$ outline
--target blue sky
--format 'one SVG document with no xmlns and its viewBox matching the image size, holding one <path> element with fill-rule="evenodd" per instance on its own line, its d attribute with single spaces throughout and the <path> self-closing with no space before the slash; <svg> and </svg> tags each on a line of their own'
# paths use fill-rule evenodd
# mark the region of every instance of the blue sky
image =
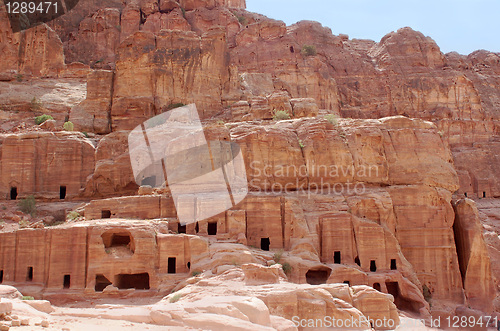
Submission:
<svg viewBox="0 0 500 331">
<path fill-rule="evenodd" d="M 386 34 L 402 27 L 409 26 L 433 38 L 444 52 L 456 51 L 462 54 L 468 54 L 478 49 L 485 49 L 495 52 L 500 52 L 500 0 L 247 0 L 247 10 L 266 15 L 272 18 L 281 20 L 289 25 L 301 20 L 315 20 L 331 28 L 334 34 L 346 33 L 351 38 L 370 39 L 378 41 Z"/>
</svg>

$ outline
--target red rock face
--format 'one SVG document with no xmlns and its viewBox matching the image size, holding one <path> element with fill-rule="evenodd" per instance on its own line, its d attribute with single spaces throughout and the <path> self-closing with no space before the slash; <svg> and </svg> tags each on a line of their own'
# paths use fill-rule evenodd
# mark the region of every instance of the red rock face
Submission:
<svg viewBox="0 0 500 331">
<path fill-rule="evenodd" d="M 56 77 L 60 75 L 65 68 L 64 60 L 63 45 L 57 34 L 45 24 L 40 25 L 34 28 L 14 34 L 10 31 L 8 20 L 2 20 L 0 27 L 0 40 L 2 47 L 2 61 L 0 65 L 0 76 L 4 76 L 8 80 L 12 80 L 16 77 L 32 76 L 41 77 Z M 0 15 L 4 15 L 1 11 Z"/>
<path fill-rule="evenodd" d="M 166 110 L 169 106 L 179 103 L 192 103 L 195 99 L 204 117 L 210 116 L 221 104 L 222 87 L 227 84 L 229 74 L 227 70 L 227 59 L 224 53 L 219 52 L 227 47 L 223 31 L 215 29 L 199 38 L 194 32 L 163 30 L 157 35 L 147 32 L 138 32 L 131 36 L 121 44 L 118 55 L 113 97 L 113 105 L 111 110 L 112 130 L 118 130 L 131 129 L 149 118 Z"/>
<path fill-rule="evenodd" d="M 121 28 L 120 15 L 120 11 L 116 8 L 106 8 L 98 11 L 91 16 L 87 17 L 80 22 L 78 30 L 78 34 L 68 41 L 68 60 L 78 61 L 90 64 L 94 64 L 101 66 L 115 62 L 115 54 L 120 42 L 120 32 Z"/>
<path fill-rule="evenodd" d="M 471 200 L 465 199 L 454 204 L 456 215 L 455 222 L 453 227 L 455 236 L 458 244 L 457 249 L 461 273 L 463 280 L 466 294 L 473 308 L 486 311 L 492 310 L 492 300 L 494 297 L 494 281 L 492 276 L 490 256 L 488 255 L 487 246 L 483 238 L 479 214 L 476 206 Z"/>
<path fill-rule="evenodd" d="M 94 146 L 81 134 L 74 134 L 67 132 L 34 132 L 17 135 L 9 135 L 4 138 L 2 144 L 2 162 L 1 167 L 2 179 L 0 189 L 2 197 L 9 199 L 12 188 L 16 188 L 17 195 L 21 198 L 31 195 L 41 198 L 52 199 L 61 199 L 61 187 L 64 187 L 64 199 L 72 199 L 79 195 L 84 186 L 88 176 L 93 173 L 94 163 Z"/>
<path fill-rule="evenodd" d="M 112 94 L 111 95 L 114 75 L 113 71 L 101 70 L 94 70 L 87 77 L 87 96 L 85 100 L 71 109 L 69 120 L 74 124 L 77 130 L 84 132 L 108 133 L 112 130 L 109 116 L 111 110 Z"/>
<path fill-rule="evenodd" d="M 87 197 L 92 197 L 97 196 L 101 197 L 114 196 L 122 194 L 134 194 L 137 190 L 137 185 L 134 180 L 128 150 L 128 145 L 127 140 L 128 136 L 128 132 L 119 131 L 111 134 L 102 139 L 97 146 L 95 154 L 96 166 L 92 174 L 88 179 L 83 195 Z"/>
<path fill-rule="evenodd" d="M 224 7 L 244 9 L 246 8 L 246 4 L 245 0 L 180 0 L 179 3 L 181 6 L 187 10 L 192 10 L 200 8 L 205 8 L 212 9 L 216 7 Z"/>
</svg>

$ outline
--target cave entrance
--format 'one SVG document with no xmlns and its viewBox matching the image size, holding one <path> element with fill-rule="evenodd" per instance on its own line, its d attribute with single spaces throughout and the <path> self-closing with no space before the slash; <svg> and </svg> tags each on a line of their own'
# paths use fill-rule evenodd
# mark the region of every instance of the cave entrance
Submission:
<svg viewBox="0 0 500 331">
<path fill-rule="evenodd" d="M 208 235 L 216 235 L 217 233 L 217 222 L 210 222 L 208 223 L 208 227 L 207 229 Z"/>
<path fill-rule="evenodd" d="M 0 284 L 3 283 L 3 270 L 0 270 Z"/>
<path fill-rule="evenodd" d="M 166 271 L 170 274 L 175 274 L 176 272 L 176 258 L 174 257 L 169 257 L 168 260 L 168 271 Z"/>
<path fill-rule="evenodd" d="M 345 284 L 349 286 L 350 286 L 350 281 L 344 281 L 343 284 Z"/>
<path fill-rule="evenodd" d="M 111 246 L 126 246 L 130 244 L 130 236 L 126 235 L 117 234 L 113 234 L 111 238 Z"/>
<path fill-rule="evenodd" d="M 70 275 L 64 275 L 63 286 L 64 289 L 69 289 L 70 287 Z"/>
<path fill-rule="evenodd" d="M 325 284 L 328 279 L 329 278 L 331 273 L 331 269 L 327 268 L 321 268 L 317 269 L 313 269 L 309 270 L 306 274 L 306 280 L 308 284 L 312 285 L 316 285 Z"/>
<path fill-rule="evenodd" d="M 261 245 L 260 245 L 262 250 L 267 251 L 269 251 L 270 247 L 270 238 L 261 238 Z"/>
<path fill-rule="evenodd" d="M 375 260 L 371 260 L 370 263 L 370 271 L 372 272 L 376 272 L 377 268 L 376 266 L 376 262 Z"/>
<path fill-rule="evenodd" d="M 463 282 L 465 282 L 465 278 L 467 267 L 466 261 L 467 259 L 465 258 L 467 254 L 464 250 L 464 245 L 461 243 L 462 233 L 463 230 L 456 218 L 453 224 L 453 230 L 454 234 L 456 251 L 458 259 L 459 264 L 459 268 Z"/>
<path fill-rule="evenodd" d="M 399 286 L 398 282 L 386 282 L 387 292 L 393 296 L 395 300 L 398 298 L 399 298 Z"/>
<path fill-rule="evenodd" d="M 483 198 L 486 198 L 486 192 L 483 192 Z"/>
<path fill-rule="evenodd" d="M 109 230 L 104 232 L 101 236 L 105 249 L 108 254 L 113 253 L 117 256 L 123 256 L 123 257 L 132 255 L 135 251 L 135 244 L 132 235 L 128 231 L 122 230 Z"/>
<path fill-rule="evenodd" d="M 101 218 L 103 219 L 107 219 L 111 218 L 111 211 L 109 210 L 101 210 Z"/>
<path fill-rule="evenodd" d="M 149 273 L 140 273 L 138 274 L 120 274 L 115 276 L 115 286 L 120 289 L 127 289 L 146 290 L 150 290 L 149 277 Z"/>
<path fill-rule="evenodd" d="M 97 274 L 96 276 L 95 283 L 95 291 L 97 292 L 101 292 L 108 286 L 113 284 L 105 277 L 105 276 L 101 274 Z"/>
<path fill-rule="evenodd" d="M 26 282 L 27 281 L 33 281 L 33 266 L 32 268 L 31 266 L 27 268 Z"/>
<path fill-rule="evenodd" d="M 337 264 L 341 264 L 341 252 L 339 251 L 335 251 L 334 254 L 334 263 Z"/>
<path fill-rule="evenodd" d="M 63 200 L 66 198 L 66 186 L 60 186 L 60 199 Z"/>
<path fill-rule="evenodd" d="M 418 313 L 423 304 L 415 302 L 405 298 L 401 295 L 399 286 L 399 282 L 386 282 L 387 291 L 394 297 L 394 303 L 398 309 L 405 311 L 413 312 Z"/>
<path fill-rule="evenodd" d="M 195 232 L 198 233 L 199 233 L 199 224 L 197 221 L 195 227 Z"/>
<path fill-rule="evenodd" d="M 17 187 L 11 187 L 10 192 L 10 199 L 12 200 L 16 200 L 18 195 Z"/>
<path fill-rule="evenodd" d="M 357 256 L 356 255 L 354 262 L 359 266 L 361 266 L 359 257 Z"/>
<path fill-rule="evenodd" d="M 397 270 L 397 264 L 396 259 L 391 259 L 391 267 L 390 265 L 391 270 Z"/>
<path fill-rule="evenodd" d="M 373 286 L 374 289 L 380 292 L 381 292 L 381 287 L 380 283 L 374 283 Z"/>
<path fill-rule="evenodd" d="M 181 233 L 184 234 L 186 233 L 186 225 L 182 225 L 181 223 L 178 223 L 178 231 L 177 231 L 180 235 Z"/>
</svg>

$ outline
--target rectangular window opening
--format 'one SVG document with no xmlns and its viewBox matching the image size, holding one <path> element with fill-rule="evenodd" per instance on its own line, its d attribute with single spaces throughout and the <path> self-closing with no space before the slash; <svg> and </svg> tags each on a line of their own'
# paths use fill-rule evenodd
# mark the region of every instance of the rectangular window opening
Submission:
<svg viewBox="0 0 500 331">
<path fill-rule="evenodd" d="M 216 235 L 217 233 L 217 222 L 209 222 L 208 225 L 208 235 Z"/>
<path fill-rule="evenodd" d="M 180 235 L 181 233 L 184 234 L 186 233 L 186 225 L 181 225 L 181 223 L 178 223 L 178 231 L 177 231 Z"/>
<path fill-rule="evenodd" d="M 370 263 L 370 271 L 372 272 L 376 272 L 377 268 L 376 266 L 376 262 L 375 260 L 371 260 Z"/>
<path fill-rule="evenodd" d="M 397 264 L 396 259 L 391 259 L 391 270 L 397 270 Z"/>
<path fill-rule="evenodd" d="M 171 274 L 175 274 L 176 272 L 176 258 L 174 257 L 169 257 L 168 260 L 168 273 Z"/>
<path fill-rule="evenodd" d="M 27 270 L 26 281 L 32 281 L 33 279 L 33 267 L 28 267 Z"/>
<path fill-rule="evenodd" d="M 341 252 L 339 251 L 335 251 L 334 254 L 334 263 L 337 264 L 341 264 Z"/>
<path fill-rule="evenodd" d="M 66 186 L 60 186 L 60 199 L 63 200 L 66 198 Z"/>
<path fill-rule="evenodd" d="M 17 191 L 17 187 L 11 187 L 10 194 L 10 199 L 12 200 L 16 200 L 17 198 L 18 193 Z"/>
<path fill-rule="evenodd" d="M 69 289 L 70 287 L 70 275 L 64 275 L 63 288 L 65 289 Z"/>
<path fill-rule="evenodd" d="M 261 238 L 261 249 L 265 251 L 269 251 L 270 247 L 270 239 L 268 238 Z"/>
</svg>

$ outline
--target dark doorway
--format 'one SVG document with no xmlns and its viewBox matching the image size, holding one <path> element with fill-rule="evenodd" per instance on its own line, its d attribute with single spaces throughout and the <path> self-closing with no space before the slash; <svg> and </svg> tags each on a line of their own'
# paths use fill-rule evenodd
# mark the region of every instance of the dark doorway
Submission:
<svg viewBox="0 0 500 331">
<path fill-rule="evenodd" d="M 175 274 L 176 272 L 176 258 L 174 257 L 169 257 L 168 260 L 168 273 L 171 274 Z"/>
<path fill-rule="evenodd" d="M 308 284 L 312 285 L 316 285 L 325 284 L 329 277 L 331 273 L 331 269 L 327 268 L 320 268 L 322 269 L 309 270 L 306 274 L 306 280 Z"/>
<path fill-rule="evenodd" d="M 178 231 L 177 231 L 180 235 L 181 233 L 184 234 L 186 233 L 186 225 L 181 225 L 181 223 L 178 223 Z"/>
<path fill-rule="evenodd" d="M 376 262 L 375 260 L 371 260 L 370 263 L 370 271 L 372 272 L 376 272 L 377 268 L 376 266 Z"/>
<path fill-rule="evenodd" d="M 63 288 L 65 289 L 69 289 L 70 287 L 70 275 L 64 275 Z"/>
<path fill-rule="evenodd" d="M 381 291 L 381 287 L 380 283 L 374 283 L 373 286 L 374 289 L 380 292 Z"/>
<path fill-rule="evenodd" d="M 187 268 L 190 269 L 191 264 L 189 261 L 187 264 Z"/>
<path fill-rule="evenodd" d="M 397 264 L 396 259 L 391 259 L 391 270 L 397 270 Z"/>
<path fill-rule="evenodd" d="M 349 287 L 350 285 L 350 281 L 344 281 L 343 283 L 348 285 Z"/>
<path fill-rule="evenodd" d="M 290 52 L 292 53 L 296 52 L 294 50 L 294 47 L 292 46 L 290 46 Z"/>
<path fill-rule="evenodd" d="M 341 264 L 341 252 L 339 251 L 335 251 L 334 254 L 334 263 L 337 264 Z"/>
<path fill-rule="evenodd" d="M 100 274 L 98 274 L 97 276 L 96 274 L 95 287 L 95 291 L 98 292 L 102 292 L 107 286 L 112 284 L 104 275 Z"/>
<path fill-rule="evenodd" d="M 111 218 L 111 211 L 109 210 L 102 210 L 101 213 L 101 218 L 103 219 L 107 219 Z"/>
<path fill-rule="evenodd" d="M 395 300 L 399 297 L 399 287 L 398 282 L 386 282 L 387 292 L 393 296 Z"/>
<path fill-rule="evenodd" d="M 11 187 L 10 194 L 10 199 L 12 200 L 16 200 L 17 198 L 18 193 L 17 191 L 17 187 Z"/>
<path fill-rule="evenodd" d="M 130 236 L 126 235 L 117 234 L 113 234 L 111 238 L 111 247 L 118 246 L 126 246 L 130 244 Z"/>
<path fill-rule="evenodd" d="M 483 192 L 483 198 L 486 198 L 486 192 Z"/>
<path fill-rule="evenodd" d="M 356 257 L 354 261 L 355 261 L 355 262 L 358 266 L 362 266 L 360 265 L 360 261 L 359 257 Z"/>
<path fill-rule="evenodd" d="M 216 235 L 217 233 L 217 222 L 210 222 L 208 223 L 208 227 L 207 229 L 208 235 Z"/>
<path fill-rule="evenodd" d="M 269 251 L 270 247 L 270 239 L 268 238 L 261 238 L 261 249 L 265 251 Z"/>
<path fill-rule="evenodd" d="M 138 274 L 120 274 L 115 277 L 115 286 L 121 289 L 127 289 L 146 290 L 150 289 L 149 280 L 149 273 L 140 273 Z"/>
<path fill-rule="evenodd" d="M 66 195 L 66 186 L 60 186 L 60 199 L 63 200 L 65 199 Z"/>
<path fill-rule="evenodd" d="M 3 270 L 0 270 L 0 284 L 3 283 Z"/>
<path fill-rule="evenodd" d="M 464 196 L 467 197 L 468 197 L 467 193 L 465 191 Z"/>
<path fill-rule="evenodd" d="M 27 270 L 26 281 L 32 281 L 33 279 L 33 267 L 28 267 Z"/>
<path fill-rule="evenodd" d="M 195 232 L 198 233 L 199 233 L 199 224 L 197 221 L 195 227 Z"/>
</svg>

